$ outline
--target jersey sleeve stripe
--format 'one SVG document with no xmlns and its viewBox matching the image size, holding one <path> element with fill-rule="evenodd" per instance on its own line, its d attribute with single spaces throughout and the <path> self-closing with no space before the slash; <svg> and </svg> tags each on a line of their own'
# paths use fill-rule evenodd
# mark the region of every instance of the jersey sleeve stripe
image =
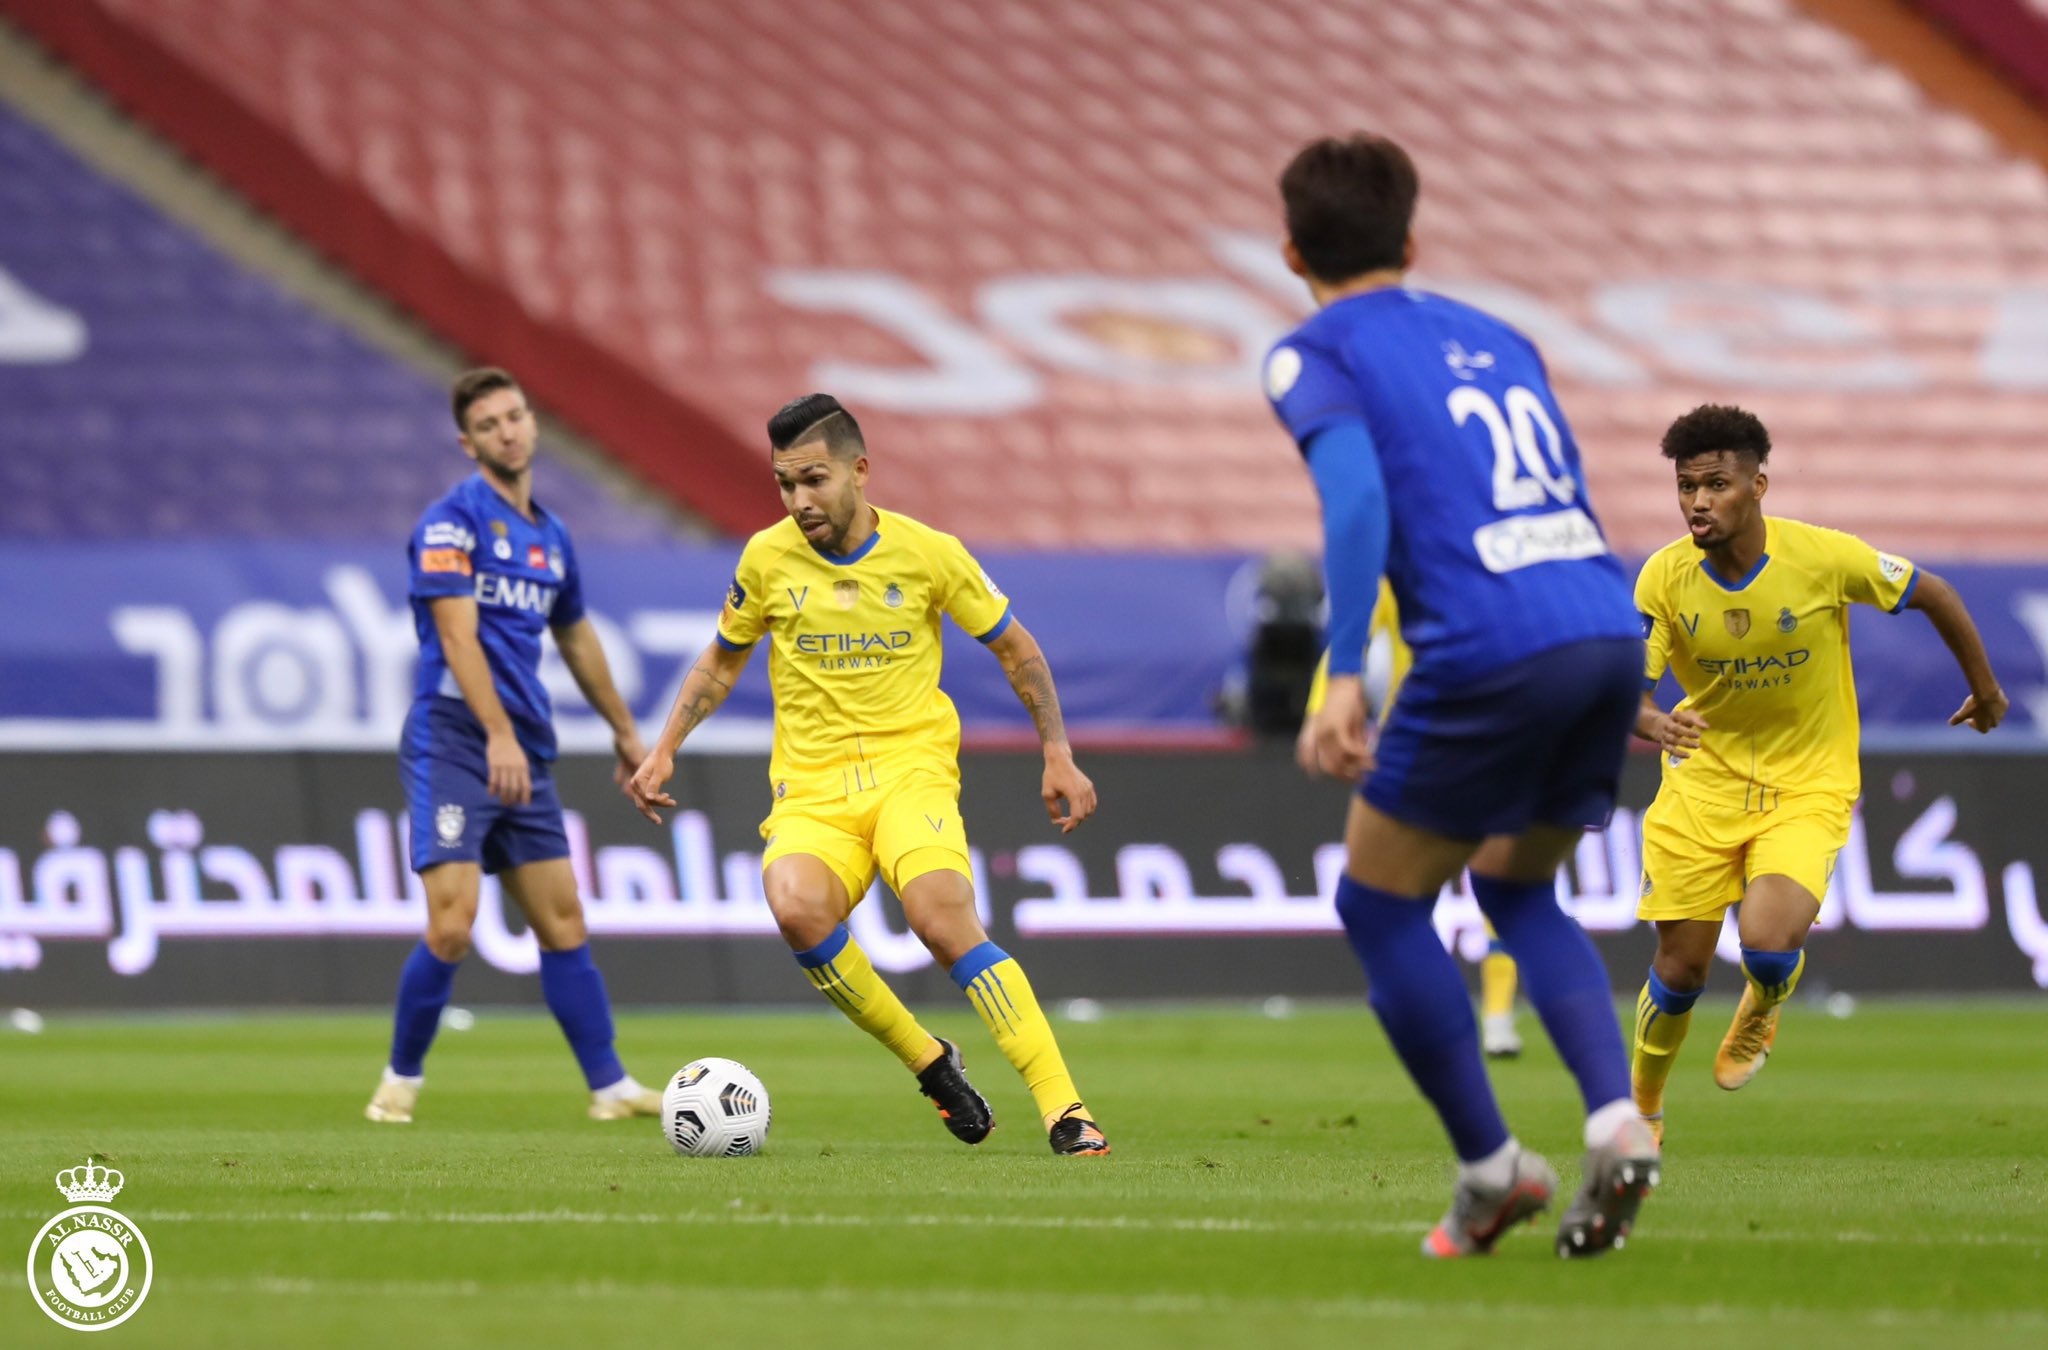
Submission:
<svg viewBox="0 0 2048 1350">
<path fill-rule="evenodd" d="M 991 643 L 1001 636 L 1011 624 L 1013 615 L 1010 607 L 1006 605 L 1002 615 L 995 625 L 984 634 L 978 635 L 977 640 L 984 644 Z"/>
<path fill-rule="evenodd" d="M 1898 601 L 1890 608 L 1889 613 L 1896 614 L 1903 612 L 1906 608 L 1916 589 L 1921 573 L 1920 568 L 1916 565 Z"/>
<path fill-rule="evenodd" d="M 718 644 L 726 650 L 736 652 L 749 650 L 754 643 L 741 643 L 732 641 L 722 632 L 716 632 L 714 636 Z"/>
</svg>

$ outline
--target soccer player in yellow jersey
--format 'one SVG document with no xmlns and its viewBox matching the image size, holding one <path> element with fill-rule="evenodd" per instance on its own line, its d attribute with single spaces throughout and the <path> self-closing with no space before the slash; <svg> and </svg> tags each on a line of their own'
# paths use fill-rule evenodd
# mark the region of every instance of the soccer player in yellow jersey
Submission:
<svg viewBox="0 0 2048 1350">
<path fill-rule="evenodd" d="M 1643 819 L 1643 877 L 1639 915 L 1657 926 L 1657 952 L 1638 1002 L 1631 1084 L 1638 1109 L 1662 1137 L 1664 1085 L 1706 979 L 1727 908 L 1737 902 L 1745 991 L 1714 1063 L 1715 1081 L 1726 1090 L 1740 1089 L 1760 1070 L 1776 1035 L 1780 1007 L 1796 986 L 1804 965 L 1803 942 L 1819 911 L 1860 790 L 1858 711 L 1848 643 L 1848 604 L 1924 611 L 1954 655 L 1972 691 L 1949 722 L 1988 733 L 2009 708 L 1963 600 L 1942 578 L 1837 531 L 1763 514 L 1770 440 L 1758 418 L 1738 408 L 1706 404 L 1677 419 L 1662 438 L 1690 533 L 1649 558 L 1635 587 L 1646 635 L 1646 682 L 1652 688 L 1669 667 L 1685 694 L 1669 715 L 1646 693 L 1636 732 L 1666 753 L 1661 788 Z"/>
<path fill-rule="evenodd" d="M 1481 995 L 1481 1047 L 1488 1059 L 1518 1058 L 1524 1046 L 1514 1020 L 1518 979 L 1515 961 L 1499 941 L 1489 921 L 1487 925 L 1489 945 L 1480 967 Z M 1377 697 L 1378 719 L 1383 723 L 1414 659 L 1412 651 L 1400 635 L 1398 606 L 1388 579 L 1381 578 L 1370 631 L 1372 649 L 1384 648 L 1388 658 L 1383 691 Z M 1328 679 L 1328 655 L 1326 651 L 1316 668 L 1308 694 L 1303 724 L 1296 743 L 1296 761 L 1306 773 L 1316 775 L 1314 719 L 1324 703 Z M 1376 663 L 1369 653 L 1367 683 L 1371 687 Z"/>
<path fill-rule="evenodd" d="M 958 1139 L 979 1144 L 995 1123 L 989 1105 L 968 1082 L 957 1047 L 928 1033 L 878 975 L 844 923 L 879 872 L 900 897 L 909 925 L 961 988 L 1033 1095 L 1055 1154 L 1106 1155 L 1110 1147 L 1079 1095 L 1031 986 L 1016 961 L 990 940 L 977 916 L 959 797 L 959 718 L 939 686 L 941 619 L 947 615 L 994 652 L 1036 725 L 1045 753 L 1042 798 L 1052 822 L 1070 832 L 1096 810 L 1096 790 L 1074 762 L 1046 659 L 998 589 L 956 538 L 868 504 L 866 446 L 853 416 L 829 395 L 813 394 L 786 404 L 768 423 L 772 462 L 788 517 L 751 537 L 742 553 L 715 638 L 686 678 L 663 731 L 630 785 L 643 813 L 676 804 L 663 788 L 683 739 L 724 701 L 758 640 L 768 637 L 775 712 L 772 812 L 762 824 L 765 895 L 781 930 L 812 984 L 851 1020 L 899 1056 Z"/>
</svg>

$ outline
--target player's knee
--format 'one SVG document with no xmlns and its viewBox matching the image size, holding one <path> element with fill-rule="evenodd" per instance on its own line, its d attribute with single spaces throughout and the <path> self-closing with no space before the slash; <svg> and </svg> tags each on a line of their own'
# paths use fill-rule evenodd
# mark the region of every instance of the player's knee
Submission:
<svg viewBox="0 0 2048 1350">
<path fill-rule="evenodd" d="M 814 888 L 771 879 L 766 887 L 767 900 L 784 940 L 795 951 L 806 951 L 825 941 L 842 920 L 834 899 Z"/>
<path fill-rule="evenodd" d="M 550 951 L 571 951 L 586 944 L 588 940 L 587 928 L 580 905 L 572 905 L 566 911 L 534 916 L 531 922 L 537 940 L 542 949 Z"/>
<path fill-rule="evenodd" d="M 941 910 L 922 915 L 911 923 L 913 931 L 940 965 L 950 966 L 989 939 L 970 901 L 962 906 L 949 905 Z"/>
<path fill-rule="evenodd" d="M 460 961 L 468 954 L 471 945 L 469 915 L 450 914 L 438 916 L 429 925 L 424 940 L 430 952 L 439 960 L 452 964 Z"/>
<path fill-rule="evenodd" d="M 1772 951 L 1792 951 L 1802 947 L 1811 925 L 1803 914 L 1786 916 L 1745 915 L 1740 927 L 1740 940 L 1743 947 Z"/>
<path fill-rule="evenodd" d="M 810 905 L 775 911 L 778 927 L 787 945 L 794 951 L 803 952 L 818 946 L 830 938 L 840 922 L 828 906 Z"/>
<path fill-rule="evenodd" d="M 961 873 L 943 867 L 919 876 L 904 885 L 902 897 L 906 918 L 913 932 L 941 964 L 950 965 L 988 939 L 976 908 L 972 883 Z"/>
<path fill-rule="evenodd" d="M 1659 981 L 1675 992 L 1690 992 L 1702 989 L 1707 983 L 1713 955 L 1711 950 L 1703 954 L 1673 950 L 1659 949 L 1653 961 L 1653 969 Z"/>
</svg>

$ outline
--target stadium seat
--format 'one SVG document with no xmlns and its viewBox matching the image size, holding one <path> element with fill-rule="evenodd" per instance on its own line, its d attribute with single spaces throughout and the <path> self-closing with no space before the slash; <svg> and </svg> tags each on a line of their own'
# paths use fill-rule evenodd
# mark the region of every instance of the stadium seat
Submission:
<svg viewBox="0 0 2048 1350">
<path fill-rule="evenodd" d="M 24 120 L 0 105 L 0 267 L 43 300 L 78 314 L 87 325 L 85 350 L 73 361 L 0 365 L 0 537 L 41 538 L 232 537 L 403 541 L 424 506 L 466 471 L 441 388 L 257 279 L 146 204 L 96 174 Z M 570 519 L 581 537 L 629 542 L 657 539 L 670 532 L 659 516 L 618 497 L 569 464 L 543 467 L 540 496 Z"/>
<path fill-rule="evenodd" d="M 1566 365 L 1557 372 L 1609 530 L 1626 551 L 1644 552 L 1677 532 L 1655 442 L 1671 415 L 1708 396 L 1747 402 L 1780 429 L 1779 503 L 1931 556 L 2039 556 L 2043 547 L 2026 492 L 1975 492 L 1984 513 L 1964 519 L 1944 484 L 1961 461 L 2024 476 L 2048 410 L 2048 384 L 1991 386 L 1976 371 L 1987 308 L 1885 300 L 1881 287 L 2008 287 L 2037 275 L 2048 250 L 2048 183 L 1848 37 L 1779 0 L 1497 0 L 1453 6 L 1422 0 L 1336 8 L 1303 0 L 1142 0 L 972 7 L 927 0 L 872 7 L 764 0 L 737 7 L 505 0 L 481 12 L 456 0 L 290 0 L 224 5 L 193 0 L 91 0 L 116 27 L 193 68 L 320 165 L 335 191 L 388 212 L 564 339 L 586 342 L 751 447 L 764 413 L 843 363 L 915 369 L 920 359 L 900 338 L 852 314 L 810 312 L 775 299 L 765 280 L 777 268 L 893 276 L 1035 378 L 1029 398 L 917 410 L 840 384 L 873 433 L 882 497 L 985 544 L 1275 547 L 1313 538 L 1314 502 L 1251 382 L 1183 396 L 1047 364 L 984 321 L 989 283 L 1019 277 L 1197 278 L 1242 287 L 1280 332 L 1299 305 L 1229 270 L 1208 244 L 1216 230 L 1275 233 L 1274 174 L 1292 147 L 1320 132 L 1371 125 L 1408 143 L 1424 169 L 1420 238 L 1431 279 L 1513 285 L 1604 340 L 1595 303 L 1602 285 L 1642 280 L 1759 282 L 1809 292 L 1868 321 L 1877 344 L 1921 372 L 1911 387 L 1858 392 L 1714 378 L 1623 340 L 1645 383 L 1603 383 Z M 612 446 L 643 468 L 675 452 L 655 433 Z M 1043 452 L 1019 473 L 1015 425 Z"/>
</svg>

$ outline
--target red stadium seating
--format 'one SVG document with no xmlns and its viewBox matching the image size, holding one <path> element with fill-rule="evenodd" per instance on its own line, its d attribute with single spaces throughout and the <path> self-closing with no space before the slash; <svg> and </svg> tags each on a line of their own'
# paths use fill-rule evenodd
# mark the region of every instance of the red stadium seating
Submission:
<svg viewBox="0 0 2048 1350">
<path fill-rule="evenodd" d="M 780 401 L 820 384 L 844 395 L 870 427 L 882 499 L 985 544 L 1192 547 L 1312 543 L 1314 500 L 1256 390 L 1256 347 L 1300 311 L 1270 261 L 1277 170 L 1295 145 L 1322 132 L 1371 125 L 1409 144 L 1425 174 L 1419 237 L 1429 281 L 1483 300 L 1518 291 L 1588 454 L 1597 501 L 1621 547 L 1640 552 L 1676 535 L 1676 510 L 1654 442 L 1670 416 L 1707 397 L 1740 401 L 1764 414 L 1781 448 L 1773 505 L 1934 556 L 2043 556 L 2037 511 L 2048 485 L 2048 178 L 1848 39 L 1780 0 L 1382 0 L 1105 0 L 680 3 L 613 0 L 0 0 L 23 23 L 272 209 L 480 354 L 503 359 L 655 481 L 733 529 L 768 518 L 759 425 Z M 847 310 L 852 290 L 895 297 L 888 325 Z M 939 388 L 920 375 L 934 352 L 961 372 Z M 906 337 L 910 302 L 924 306 L 926 337 Z"/>
</svg>

